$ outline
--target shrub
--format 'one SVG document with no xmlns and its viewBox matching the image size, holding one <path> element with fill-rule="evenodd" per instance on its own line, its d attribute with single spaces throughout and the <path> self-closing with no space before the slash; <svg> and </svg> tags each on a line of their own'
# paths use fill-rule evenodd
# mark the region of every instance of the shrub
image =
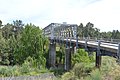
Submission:
<svg viewBox="0 0 120 80">
<path fill-rule="evenodd" d="M 73 54 L 72 57 L 72 65 L 76 65 L 74 64 L 82 62 L 84 63 L 88 63 L 93 62 L 95 61 L 94 56 L 89 56 L 87 52 L 86 53 L 84 49 L 79 49 L 78 48 L 77 53 Z"/>
<path fill-rule="evenodd" d="M 39 70 L 38 65 L 36 61 L 37 60 L 32 59 L 34 58 L 28 57 L 21 66 L 1 66 L 0 69 L 0 77 L 6 77 L 13 76 L 26 75 L 36 75 L 42 73 L 48 72 L 48 70 L 46 69 L 40 69 Z"/>
<path fill-rule="evenodd" d="M 55 68 L 57 69 L 51 69 L 50 71 L 54 73 L 54 75 L 59 76 L 61 75 L 65 72 L 64 69 L 60 68 Z"/>
<path fill-rule="evenodd" d="M 91 73 L 91 79 L 94 80 L 102 80 L 102 76 L 99 70 L 97 68 L 95 71 L 94 69 Z"/>
<path fill-rule="evenodd" d="M 0 69 L 0 77 L 1 77 L 4 76 L 2 77 L 11 76 L 19 76 L 20 74 L 19 67 L 17 66 L 1 66 Z"/>
<path fill-rule="evenodd" d="M 72 70 L 74 72 L 75 76 L 77 76 L 80 80 L 81 77 L 85 77 L 86 76 L 93 70 L 94 66 L 91 62 L 91 64 L 82 63 L 79 63 L 75 64 L 75 65 Z"/>
<path fill-rule="evenodd" d="M 62 74 L 62 78 L 61 76 L 62 80 L 76 80 L 78 78 L 76 77 L 75 77 L 73 72 L 66 72 L 63 76 Z"/>
</svg>

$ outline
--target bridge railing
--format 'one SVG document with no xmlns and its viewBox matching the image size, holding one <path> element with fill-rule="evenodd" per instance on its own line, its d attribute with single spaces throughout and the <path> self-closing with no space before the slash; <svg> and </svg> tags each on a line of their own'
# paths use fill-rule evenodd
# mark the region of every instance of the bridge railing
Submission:
<svg viewBox="0 0 120 80">
<path fill-rule="evenodd" d="M 106 38 L 102 38 L 90 37 L 77 37 L 79 38 L 71 37 L 67 37 L 57 36 L 53 38 L 55 39 L 59 39 L 62 40 L 67 39 L 71 40 L 69 39 L 73 40 L 72 39 L 76 40 L 77 39 L 83 41 L 87 40 L 88 41 L 93 41 L 98 42 L 100 40 L 102 42 L 111 43 L 116 44 L 120 43 L 120 39 L 114 39 Z"/>
</svg>

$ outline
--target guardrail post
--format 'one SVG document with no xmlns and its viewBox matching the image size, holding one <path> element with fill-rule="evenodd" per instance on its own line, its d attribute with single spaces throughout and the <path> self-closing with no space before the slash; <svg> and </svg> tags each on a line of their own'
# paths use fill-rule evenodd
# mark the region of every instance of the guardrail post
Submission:
<svg viewBox="0 0 120 80">
<path fill-rule="evenodd" d="M 111 42 L 113 42 L 113 39 L 111 37 Z"/>
<path fill-rule="evenodd" d="M 68 38 L 67 36 L 66 45 L 66 49 L 68 46 Z"/>
<path fill-rule="evenodd" d="M 118 43 L 118 52 L 117 50 L 118 61 L 120 64 L 120 43 Z"/>
<path fill-rule="evenodd" d="M 100 53 L 101 55 L 100 48 L 101 41 L 99 39 L 98 44 L 96 56 L 96 67 L 99 68 L 100 68 L 101 64 L 101 57 Z"/>
<path fill-rule="evenodd" d="M 71 36 L 70 38 L 70 48 L 71 46 Z"/>
<path fill-rule="evenodd" d="M 87 45 L 88 39 L 85 39 L 85 51 L 88 51 Z"/>
<path fill-rule="evenodd" d="M 76 36 L 76 49 L 78 49 L 78 36 Z"/>
</svg>

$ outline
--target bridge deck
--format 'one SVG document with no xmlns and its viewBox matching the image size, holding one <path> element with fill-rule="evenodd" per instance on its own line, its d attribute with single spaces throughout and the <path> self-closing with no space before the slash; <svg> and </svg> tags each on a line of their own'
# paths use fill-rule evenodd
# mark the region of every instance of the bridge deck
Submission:
<svg viewBox="0 0 120 80">
<path fill-rule="evenodd" d="M 100 49 L 108 51 L 115 53 L 117 53 L 118 49 L 118 44 L 109 43 L 103 42 L 101 42 L 100 47 Z M 98 42 L 92 41 L 88 41 L 87 44 L 88 47 L 97 48 L 98 46 Z M 78 44 L 81 45 L 83 45 L 84 46 L 86 42 L 83 40 L 78 40 Z M 76 43 L 76 40 L 74 39 L 71 40 L 72 43 Z M 64 41 L 67 41 L 67 39 L 64 39 Z M 70 42 L 70 39 L 68 39 L 68 42 Z"/>
</svg>

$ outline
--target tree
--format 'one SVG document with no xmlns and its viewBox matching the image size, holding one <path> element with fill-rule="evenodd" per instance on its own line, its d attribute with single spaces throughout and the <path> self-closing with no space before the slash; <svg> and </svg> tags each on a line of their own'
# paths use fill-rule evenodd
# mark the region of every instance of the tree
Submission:
<svg viewBox="0 0 120 80">
<path fill-rule="evenodd" d="M 13 21 L 13 25 L 17 27 L 23 27 L 24 25 L 22 21 L 23 20 L 15 20 L 17 21 Z"/>
<path fill-rule="evenodd" d="M 94 37 L 100 38 L 101 37 L 100 34 L 100 30 L 98 28 L 94 28 L 94 34 L 93 32 Z"/>
<path fill-rule="evenodd" d="M 2 25 L 2 21 L 0 19 L 0 29 Z"/>
<path fill-rule="evenodd" d="M 84 37 L 93 37 L 94 32 L 93 34 L 94 31 L 94 27 L 93 29 L 94 25 L 95 24 L 93 24 L 89 22 L 88 22 L 84 28 L 83 31 Z"/>
<path fill-rule="evenodd" d="M 25 27 L 25 30 L 24 28 L 22 34 L 21 32 L 21 37 L 18 43 L 17 42 L 18 47 L 17 45 L 16 48 L 14 52 L 15 60 L 16 63 L 22 64 L 26 58 L 30 56 L 31 57 L 37 60 L 37 64 L 38 62 L 40 67 L 41 66 L 45 67 L 46 61 L 46 59 L 44 57 L 44 48 L 46 40 L 45 39 L 44 35 L 42 35 L 42 30 L 39 29 L 39 27 L 35 27 L 37 26 L 31 24 L 27 24 Z"/>
<path fill-rule="evenodd" d="M 14 34 L 17 39 L 17 36 L 19 33 L 20 35 L 23 29 L 24 24 L 23 24 L 22 20 L 15 20 L 17 21 L 13 21 L 13 30 L 15 34 Z"/>
<path fill-rule="evenodd" d="M 79 37 L 83 37 L 83 31 L 84 33 L 83 28 L 83 24 L 81 22 L 80 24 L 77 28 L 77 34 Z"/>
<path fill-rule="evenodd" d="M 9 39 L 10 37 L 10 35 L 11 37 L 13 33 L 13 29 L 12 26 L 14 25 L 7 23 L 2 29 L 2 35 L 5 39 Z"/>
<path fill-rule="evenodd" d="M 9 65 L 9 49 L 8 40 L 4 39 L 4 36 L 3 38 L 0 32 L 0 57 L 1 59 L 0 64 L 5 65 Z"/>
<path fill-rule="evenodd" d="M 120 39 L 120 32 L 117 30 L 113 30 L 112 33 L 111 37 L 114 39 Z"/>
</svg>

